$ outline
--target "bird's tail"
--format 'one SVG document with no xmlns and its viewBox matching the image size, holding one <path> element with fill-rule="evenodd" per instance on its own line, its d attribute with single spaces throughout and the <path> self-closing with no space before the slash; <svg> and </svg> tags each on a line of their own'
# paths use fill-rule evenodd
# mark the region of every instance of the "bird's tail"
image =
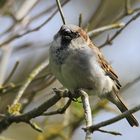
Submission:
<svg viewBox="0 0 140 140">
<path fill-rule="evenodd" d="M 116 91 L 111 92 L 109 95 L 108 93 L 107 99 L 110 101 L 115 104 L 122 113 L 128 110 L 128 109 L 119 95 Z M 139 124 L 135 117 L 131 114 L 128 114 L 126 117 L 126 118 L 128 122 L 132 127 L 135 126 L 139 126 Z"/>
</svg>

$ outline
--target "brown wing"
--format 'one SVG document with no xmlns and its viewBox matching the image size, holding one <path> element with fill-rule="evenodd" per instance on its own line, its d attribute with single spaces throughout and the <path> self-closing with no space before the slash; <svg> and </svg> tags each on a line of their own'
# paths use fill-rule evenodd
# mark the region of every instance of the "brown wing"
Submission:
<svg viewBox="0 0 140 140">
<path fill-rule="evenodd" d="M 121 87 L 121 85 L 118 79 L 118 78 L 117 74 L 116 74 L 111 66 L 111 64 L 110 66 L 108 62 L 107 62 L 102 54 L 98 48 L 97 47 L 98 54 L 97 58 L 98 56 L 98 61 L 100 64 L 103 70 L 105 71 L 106 75 L 108 75 L 115 83 L 118 89 L 122 88 Z"/>
<path fill-rule="evenodd" d="M 103 54 L 98 54 L 98 60 L 101 66 L 102 67 L 106 74 L 107 75 L 114 81 L 118 89 L 122 88 L 121 87 L 121 85 L 118 79 L 118 77 L 115 72 L 114 72 L 112 68 L 104 58 L 102 55 Z"/>
<path fill-rule="evenodd" d="M 107 61 L 106 61 L 101 52 L 91 41 L 86 32 L 84 31 L 80 28 L 78 29 L 78 33 L 80 33 L 83 38 L 88 44 L 89 47 L 92 48 L 95 53 L 96 55 L 97 53 L 97 58 L 100 65 L 105 72 L 106 74 L 107 75 L 114 81 L 118 89 L 122 88 L 121 87 L 121 85 L 118 79 L 118 77 L 115 72 L 114 72 L 112 68 Z"/>
<path fill-rule="evenodd" d="M 103 70 L 105 71 L 106 75 L 108 75 L 115 83 L 118 89 L 122 88 L 121 87 L 121 85 L 118 79 L 118 78 L 117 74 L 116 74 L 111 66 L 110 64 L 109 66 L 109 64 L 105 59 L 101 52 L 96 46 L 92 44 L 92 41 L 90 45 L 92 49 L 93 47 L 96 52 L 98 61 Z"/>
</svg>

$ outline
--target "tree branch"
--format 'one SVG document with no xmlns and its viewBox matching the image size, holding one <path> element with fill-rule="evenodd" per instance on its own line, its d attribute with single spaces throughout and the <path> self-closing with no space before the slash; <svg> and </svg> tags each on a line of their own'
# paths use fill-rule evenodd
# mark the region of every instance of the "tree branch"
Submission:
<svg viewBox="0 0 140 140">
<path fill-rule="evenodd" d="M 86 126 L 88 128 L 89 127 L 92 125 L 92 115 L 90 106 L 88 94 L 82 90 L 79 90 L 81 97 L 82 101 L 85 114 Z M 92 132 L 88 131 L 88 129 L 87 129 L 86 134 L 85 140 L 91 140 L 91 133 Z"/>
<path fill-rule="evenodd" d="M 112 41 L 125 29 L 131 22 L 135 20 L 140 16 L 140 12 L 139 12 L 133 16 L 125 25 L 126 26 L 124 26 L 115 33 L 112 37 L 106 39 L 108 40 L 104 41 L 106 42 L 104 43 L 103 44 L 99 46 L 99 48 L 103 48 L 104 46 L 112 44 Z"/>
<path fill-rule="evenodd" d="M 57 92 L 54 96 L 45 102 L 41 104 L 41 105 L 26 113 L 25 114 L 8 116 L 4 117 L 0 122 L 0 133 L 4 131 L 6 129 L 13 123 L 17 123 L 24 122 L 28 124 L 30 120 L 39 116 L 40 116 L 51 107 L 57 103 L 62 97 L 69 97 L 69 92 Z"/>
<path fill-rule="evenodd" d="M 19 10 L 16 15 L 15 18 L 18 20 L 23 20 L 25 17 L 34 7 L 40 0 L 29 0 L 31 1 L 26 0 L 25 1 L 19 9 Z"/>
<path fill-rule="evenodd" d="M 47 67 L 49 62 L 47 61 L 45 61 L 38 66 L 38 67 L 33 70 L 27 79 L 21 87 L 16 97 L 11 106 L 12 106 L 18 103 L 23 94 L 29 85 L 33 80 L 39 73 L 40 72 L 46 67 Z"/>
<path fill-rule="evenodd" d="M 97 34 L 108 30 L 113 29 L 121 28 L 125 26 L 125 24 L 121 22 L 122 23 L 116 23 L 104 26 L 93 30 L 88 32 L 88 34 L 91 38 L 92 36 Z"/>
<path fill-rule="evenodd" d="M 82 27 L 83 19 L 83 17 L 82 13 L 80 13 L 79 18 L 78 26 L 81 27 Z"/>
<path fill-rule="evenodd" d="M 100 132 L 109 134 L 117 136 L 120 135 L 121 137 L 122 134 L 118 132 L 112 131 L 108 131 L 100 129 L 97 130 L 100 131 Z"/>
<path fill-rule="evenodd" d="M 62 12 L 62 8 L 59 0 L 56 0 L 56 1 L 58 8 L 60 14 L 64 25 L 65 23 L 66 25 L 66 22 L 63 11 Z"/>
<path fill-rule="evenodd" d="M 50 17 L 43 22 L 43 23 L 36 27 L 32 29 L 30 29 L 22 33 L 16 34 L 12 36 L 11 36 L 2 42 L 0 43 L 0 47 L 1 47 L 9 43 L 10 43 L 16 39 L 20 38 L 28 34 L 39 30 L 45 25 L 55 16 L 58 11 L 58 9 L 56 9 L 50 16 Z M 62 6 L 66 4 L 68 1 L 64 1 L 62 4 Z"/>
<path fill-rule="evenodd" d="M 9 59 L 13 49 L 8 45 L 5 45 L 1 50 L 2 54 L 1 52 L 1 57 L 0 66 L 1 64 L 0 71 L 0 88 L 4 87 L 3 86 L 3 85 L 5 78 L 8 65 Z"/>
<path fill-rule="evenodd" d="M 7 84 L 14 74 L 19 64 L 19 60 L 18 62 L 17 60 L 14 66 L 6 80 L 4 81 L 3 85 Z"/>
<path fill-rule="evenodd" d="M 84 128 L 85 131 L 87 131 L 87 130 L 91 132 L 93 132 L 97 130 L 97 132 L 99 128 L 112 124 L 118 121 L 123 119 L 128 115 L 132 113 L 134 113 L 140 110 L 140 105 L 137 106 L 125 112 L 120 115 L 117 116 L 113 118 L 99 123 L 91 126 L 87 128 Z"/>
<path fill-rule="evenodd" d="M 133 13 L 133 9 L 132 11 L 130 0 L 125 0 L 125 11 L 127 15 L 129 15 Z"/>
<path fill-rule="evenodd" d="M 70 98 L 65 105 L 63 106 L 65 107 L 60 108 L 55 111 L 48 112 L 41 114 L 44 116 L 52 115 L 61 114 L 65 113 L 65 112 L 70 105 L 72 100 Z"/>
</svg>

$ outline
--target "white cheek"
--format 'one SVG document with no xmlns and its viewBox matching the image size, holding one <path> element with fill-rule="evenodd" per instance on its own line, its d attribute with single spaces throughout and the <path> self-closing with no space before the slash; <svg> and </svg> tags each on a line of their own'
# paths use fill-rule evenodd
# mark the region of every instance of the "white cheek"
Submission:
<svg viewBox="0 0 140 140">
<path fill-rule="evenodd" d="M 85 48 L 85 45 L 87 49 L 87 43 L 80 37 L 78 38 L 77 38 L 71 41 L 71 49 L 80 49 L 80 50 L 84 48 Z"/>
</svg>

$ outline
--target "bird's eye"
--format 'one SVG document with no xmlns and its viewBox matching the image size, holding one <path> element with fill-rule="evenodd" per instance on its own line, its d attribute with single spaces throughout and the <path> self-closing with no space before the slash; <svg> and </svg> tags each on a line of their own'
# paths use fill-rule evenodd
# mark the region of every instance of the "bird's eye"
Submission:
<svg viewBox="0 0 140 140">
<path fill-rule="evenodd" d="M 62 29 L 60 33 L 62 34 L 60 35 L 66 36 L 70 36 L 72 32 L 71 31 L 70 29 Z"/>
<path fill-rule="evenodd" d="M 81 35 L 77 32 L 75 32 L 73 33 L 75 38 L 77 38 Z"/>
<path fill-rule="evenodd" d="M 62 36 L 68 36 L 72 38 L 70 39 L 73 39 L 79 37 L 79 33 L 78 32 L 74 32 L 69 29 L 63 29 L 65 30 L 61 30 L 60 33 Z"/>
</svg>

